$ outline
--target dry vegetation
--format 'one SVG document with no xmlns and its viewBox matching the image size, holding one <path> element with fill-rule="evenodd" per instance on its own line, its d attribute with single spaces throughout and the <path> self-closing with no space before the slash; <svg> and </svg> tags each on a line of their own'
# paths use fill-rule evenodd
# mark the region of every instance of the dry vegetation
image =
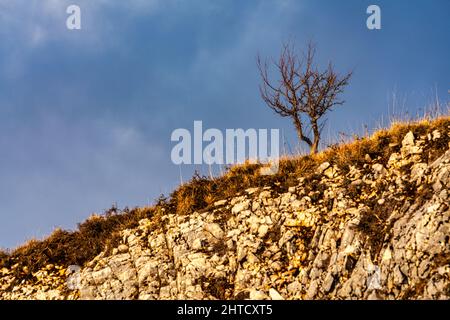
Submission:
<svg viewBox="0 0 450 320">
<path fill-rule="evenodd" d="M 167 198 L 161 197 L 153 207 L 127 209 L 120 211 L 113 207 L 101 216 L 95 215 L 79 225 L 78 230 L 71 232 L 58 229 L 49 237 L 41 241 L 33 240 L 9 253 L 0 252 L 0 267 L 11 267 L 15 265 L 17 279 L 31 278 L 33 272 L 50 263 L 66 266 L 73 264 L 82 265 L 103 251 L 108 252 L 120 242 L 120 230 L 136 227 L 141 219 L 150 218 L 156 228 L 161 222 L 161 218 L 165 211 L 183 215 L 202 210 L 206 210 L 216 201 L 233 197 L 250 187 L 271 186 L 276 190 L 283 191 L 297 183 L 300 176 L 309 179 L 314 176 L 316 167 L 325 161 L 336 165 L 345 172 L 351 164 L 364 163 L 367 155 L 381 163 L 386 164 L 391 153 L 399 150 L 403 138 L 408 131 L 413 131 L 415 135 L 423 135 L 436 129 L 447 132 L 450 125 L 450 117 L 446 116 L 435 120 L 424 120 L 417 122 L 395 124 L 389 129 L 378 130 L 372 137 L 357 138 L 351 143 L 333 146 L 318 154 L 285 159 L 281 160 L 279 173 L 272 176 L 259 176 L 259 165 L 246 164 L 232 167 L 223 176 L 213 179 L 209 179 L 196 174 L 191 181 L 180 186 Z M 440 139 L 427 150 L 430 163 L 449 147 L 450 138 L 446 134 L 446 139 Z M 373 223 L 368 216 L 366 223 Z"/>
<path fill-rule="evenodd" d="M 84 222 L 78 225 L 78 230 L 72 232 L 64 230 L 57 229 L 47 238 L 43 240 L 30 240 L 25 244 L 17 248 L 10 253 L 0 252 L 0 268 L 5 267 L 10 268 L 15 265 L 14 269 L 17 277 L 21 279 L 32 277 L 32 273 L 49 264 L 55 264 L 67 266 L 72 265 L 81 265 L 90 260 L 104 250 L 108 250 L 114 247 L 119 243 L 120 237 L 120 230 L 136 227 L 140 219 L 151 217 L 155 211 L 154 208 L 137 208 L 132 210 L 126 209 L 119 213 L 116 207 L 112 207 L 101 216 L 97 215 L 92 216 Z"/>
</svg>

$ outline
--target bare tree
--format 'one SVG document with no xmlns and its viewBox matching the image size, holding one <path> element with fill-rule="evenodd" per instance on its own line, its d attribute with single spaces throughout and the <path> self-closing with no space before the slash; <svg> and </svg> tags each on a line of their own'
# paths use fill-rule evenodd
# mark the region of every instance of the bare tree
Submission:
<svg viewBox="0 0 450 320">
<path fill-rule="evenodd" d="M 278 77 L 276 81 L 271 81 L 269 73 L 270 69 L 267 61 L 262 62 L 258 55 L 257 62 L 262 80 L 260 90 L 262 98 L 269 107 L 281 116 L 292 118 L 299 140 L 305 142 L 310 148 L 311 154 L 317 153 L 323 127 L 325 123 L 323 116 L 335 106 L 344 104 L 344 100 L 340 100 L 338 96 L 343 92 L 344 87 L 348 84 L 352 74 L 351 72 L 341 76 L 336 73 L 331 62 L 324 71 L 320 71 L 314 63 L 316 48 L 313 43 L 309 42 L 306 52 L 300 56 L 295 53 L 294 47 L 291 43 L 284 44 L 278 61 L 273 61 Z M 312 137 L 308 134 L 312 130 Z"/>
</svg>

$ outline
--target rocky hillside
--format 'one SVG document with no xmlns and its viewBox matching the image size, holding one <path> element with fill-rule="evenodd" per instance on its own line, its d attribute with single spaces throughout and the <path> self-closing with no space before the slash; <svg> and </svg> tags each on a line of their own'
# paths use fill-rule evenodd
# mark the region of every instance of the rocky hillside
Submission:
<svg viewBox="0 0 450 320">
<path fill-rule="evenodd" d="M 317 163 L 306 173 L 292 175 L 288 185 L 278 182 L 243 189 L 224 199 L 216 199 L 208 205 L 189 214 L 181 214 L 169 206 L 160 210 L 160 214 L 140 220 L 138 226 L 121 231 L 119 243 L 110 251 L 105 250 L 79 268 L 62 264 L 48 264 L 28 277 L 18 278 L 19 263 L 0 269 L 0 299 L 450 299 L 450 213 L 449 208 L 450 162 L 450 119 L 442 118 L 432 123 L 403 125 L 384 133 L 382 139 L 376 135 L 367 141 L 377 141 L 378 151 L 364 153 L 364 138 L 337 152 L 359 152 L 360 156 L 343 162 L 338 160 L 350 155 L 328 151 L 314 159 Z"/>
</svg>

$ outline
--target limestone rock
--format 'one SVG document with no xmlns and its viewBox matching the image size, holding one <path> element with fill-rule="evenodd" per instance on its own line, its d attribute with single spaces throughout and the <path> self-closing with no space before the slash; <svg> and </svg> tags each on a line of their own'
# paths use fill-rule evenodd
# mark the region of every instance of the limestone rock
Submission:
<svg viewBox="0 0 450 320">
<path fill-rule="evenodd" d="M 316 171 L 317 173 L 321 174 L 327 169 L 330 167 L 330 163 L 329 162 L 325 162 L 320 165 L 319 166 Z"/>
<path fill-rule="evenodd" d="M 216 223 L 210 223 L 205 225 L 204 229 L 217 239 L 222 239 L 224 236 L 224 232 L 220 226 Z"/>
<path fill-rule="evenodd" d="M 273 183 L 244 190 L 229 199 L 215 201 L 213 207 L 186 215 L 165 212 L 160 226 L 155 226 L 151 217 L 141 220 L 136 228 L 122 230 L 120 244 L 115 248 L 110 248 L 82 266 L 69 266 L 47 265 L 24 280 L 18 280 L 17 275 L 31 271 L 17 264 L 0 267 L 0 299 L 252 299 L 256 300 L 309 299 L 449 299 L 450 269 L 448 262 L 450 255 L 450 211 L 448 190 L 450 185 L 450 152 L 441 141 L 449 135 L 450 128 L 415 136 L 412 131 L 405 135 L 401 145 L 386 149 L 391 155 L 366 157 L 364 161 L 352 163 L 348 170 L 339 169 L 328 162 L 321 163 L 314 176 L 290 179 L 287 186 Z M 432 150 L 437 144 L 443 149 Z"/>
<path fill-rule="evenodd" d="M 270 288 L 269 291 L 269 295 L 272 300 L 283 300 L 285 299 L 281 296 L 282 295 L 278 293 L 278 291 L 273 288 Z"/>
</svg>

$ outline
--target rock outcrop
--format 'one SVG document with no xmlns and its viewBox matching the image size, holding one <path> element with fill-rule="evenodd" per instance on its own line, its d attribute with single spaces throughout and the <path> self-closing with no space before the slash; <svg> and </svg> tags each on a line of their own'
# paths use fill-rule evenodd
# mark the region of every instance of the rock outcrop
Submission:
<svg viewBox="0 0 450 320">
<path fill-rule="evenodd" d="M 169 212 L 164 216 L 158 229 L 150 228 L 150 219 L 141 219 L 139 227 L 122 231 L 122 243 L 109 256 L 103 253 L 68 277 L 69 269 L 50 265 L 38 275 L 39 281 L 11 286 L 14 277 L 9 269 L 0 270 L 0 299 L 274 299 L 450 299 L 450 212 L 449 208 L 450 162 L 450 150 L 441 150 L 438 158 L 429 163 L 424 156 L 428 144 L 450 134 L 450 129 L 446 132 L 435 131 L 423 136 L 416 136 L 410 131 L 384 164 L 367 156 L 363 164 L 355 163 L 348 172 L 341 172 L 337 166 L 327 162 L 320 164 L 314 175 L 301 178 L 284 193 L 271 186 L 248 189 L 232 198 L 219 201 L 206 210 L 189 215 L 176 215 Z"/>
</svg>

